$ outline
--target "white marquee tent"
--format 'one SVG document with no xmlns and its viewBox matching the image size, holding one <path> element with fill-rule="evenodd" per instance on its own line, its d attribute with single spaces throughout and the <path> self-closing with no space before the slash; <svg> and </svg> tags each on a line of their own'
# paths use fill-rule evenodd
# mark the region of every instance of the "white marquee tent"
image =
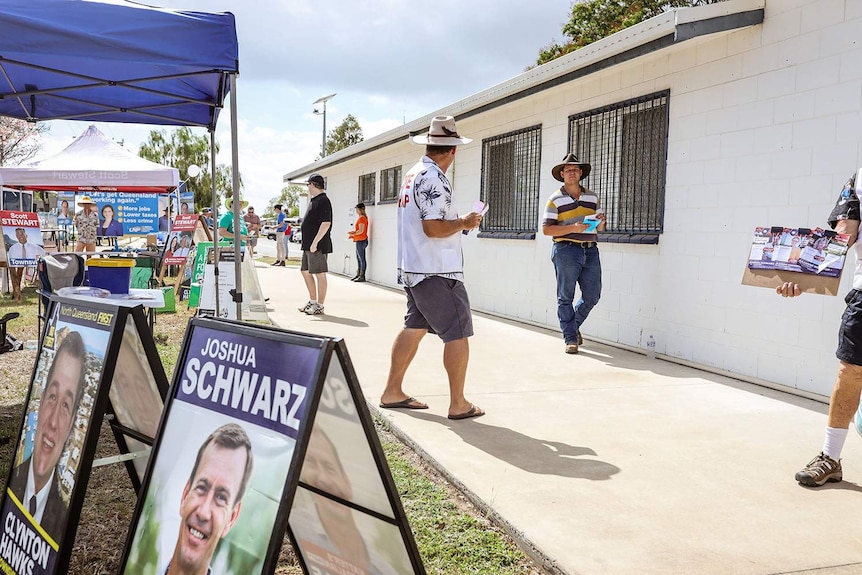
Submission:
<svg viewBox="0 0 862 575">
<path fill-rule="evenodd" d="M 177 169 L 143 159 L 111 140 L 94 126 L 90 127 L 61 152 L 49 158 L 21 167 L 0 167 L 0 184 L 6 187 L 28 190 L 117 191 L 126 192 L 166 193 L 176 189 L 180 180 Z"/>
</svg>

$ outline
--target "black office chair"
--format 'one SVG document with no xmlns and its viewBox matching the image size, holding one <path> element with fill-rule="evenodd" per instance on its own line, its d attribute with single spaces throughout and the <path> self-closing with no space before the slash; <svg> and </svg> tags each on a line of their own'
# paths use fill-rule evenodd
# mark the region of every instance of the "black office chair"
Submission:
<svg viewBox="0 0 862 575">
<path fill-rule="evenodd" d="M 11 320 L 18 318 L 21 315 L 17 312 L 9 312 L 0 318 L 0 354 L 12 351 L 23 349 L 23 344 L 21 341 L 7 333 L 7 323 Z"/>
<path fill-rule="evenodd" d="M 45 321 L 51 294 L 64 287 L 80 286 L 84 284 L 85 274 L 85 259 L 79 255 L 72 253 L 57 253 L 44 255 L 37 261 L 37 273 L 40 283 L 38 317 L 40 337 L 42 333 L 42 322 Z"/>
</svg>

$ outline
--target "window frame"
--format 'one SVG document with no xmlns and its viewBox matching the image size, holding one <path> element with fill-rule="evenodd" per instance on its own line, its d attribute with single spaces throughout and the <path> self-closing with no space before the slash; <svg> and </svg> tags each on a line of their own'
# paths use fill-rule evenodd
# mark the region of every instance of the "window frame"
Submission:
<svg viewBox="0 0 862 575">
<path fill-rule="evenodd" d="M 362 203 L 366 205 L 375 205 L 376 201 L 376 172 L 370 172 L 372 173 L 363 174 L 358 177 L 358 186 L 357 203 Z M 370 196 L 369 193 L 369 179 L 370 181 Z"/>
<path fill-rule="evenodd" d="M 541 202 L 541 166 L 543 129 L 541 123 L 482 139 L 480 199 L 490 207 L 479 228 L 478 238 L 534 240 L 538 234 L 540 214 L 543 206 Z M 500 150 L 509 157 L 494 153 Z M 499 173 L 509 171 L 508 177 Z M 500 191 L 504 185 L 507 189 Z"/>
<path fill-rule="evenodd" d="M 599 197 L 600 204 L 608 217 L 608 229 L 598 236 L 599 242 L 656 244 L 664 229 L 670 101 L 670 90 L 668 89 L 571 115 L 568 120 L 568 147 L 581 161 L 591 163 L 591 173 L 582 183 Z M 646 203 L 640 185 L 646 180 Z"/>
<path fill-rule="evenodd" d="M 403 168 L 400 164 L 389 168 L 382 169 L 380 172 L 380 197 L 379 204 L 397 203 L 403 176 Z M 389 173 L 395 174 L 391 179 L 392 187 L 391 196 L 386 193 L 390 183 Z"/>
</svg>

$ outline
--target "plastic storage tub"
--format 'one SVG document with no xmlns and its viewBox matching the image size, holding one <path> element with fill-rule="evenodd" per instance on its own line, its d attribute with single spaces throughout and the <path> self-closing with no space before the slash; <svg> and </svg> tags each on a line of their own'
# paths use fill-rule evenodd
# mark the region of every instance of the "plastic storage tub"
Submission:
<svg viewBox="0 0 862 575">
<path fill-rule="evenodd" d="M 92 258 L 87 261 L 89 283 L 90 287 L 95 287 L 107 290 L 114 294 L 128 294 L 131 281 L 131 270 L 135 265 L 134 259 L 130 258 Z"/>
</svg>

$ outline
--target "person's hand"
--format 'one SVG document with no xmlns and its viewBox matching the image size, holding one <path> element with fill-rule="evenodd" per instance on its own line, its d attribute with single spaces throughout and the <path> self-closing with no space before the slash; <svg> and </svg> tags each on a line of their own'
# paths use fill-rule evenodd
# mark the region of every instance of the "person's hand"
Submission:
<svg viewBox="0 0 862 575">
<path fill-rule="evenodd" d="M 574 228 L 574 233 L 584 233 L 590 227 L 588 224 L 581 222 L 576 222 L 578 223 L 571 224 Z"/>
<path fill-rule="evenodd" d="M 784 297 L 795 297 L 801 295 L 801 290 L 798 284 L 791 282 L 785 282 L 776 288 L 776 293 Z"/>
<path fill-rule="evenodd" d="M 477 228 L 480 224 L 483 217 L 479 214 L 471 211 L 462 217 L 461 218 L 465 230 L 471 230 Z"/>
<path fill-rule="evenodd" d="M 317 242 L 313 242 L 310 246 L 309 250 L 312 254 L 313 253 L 317 252 L 318 246 L 317 247 Z"/>
<path fill-rule="evenodd" d="M 604 212 L 597 212 L 594 217 L 595 217 L 603 222 L 606 222 L 606 216 Z"/>
</svg>

